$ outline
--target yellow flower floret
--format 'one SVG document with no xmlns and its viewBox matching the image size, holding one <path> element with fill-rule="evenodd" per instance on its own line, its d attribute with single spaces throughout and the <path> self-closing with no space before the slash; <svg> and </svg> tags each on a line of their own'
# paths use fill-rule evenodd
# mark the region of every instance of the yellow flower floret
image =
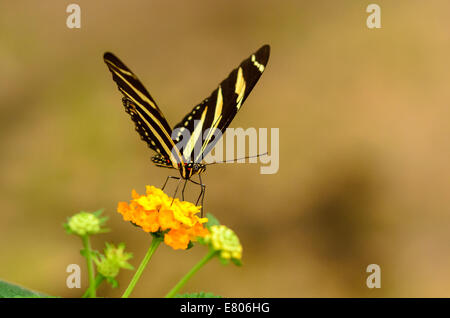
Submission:
<svg viewBox="0 0 450 318">
<path fill-rule="evenodd" d="M 130 221 L 147 232 L 153 233 L 165 231 L 164 242 L 168 245 L 175 249 L 186 249 L 190 241 L 195 241 L 197 237 L 203 237 L 208 234 L 208 230 L 204 228 L 203 223 L 208 222 L 207 218 L 201 218 L 196 215 L 200 212 L 201 207 L 189 202 L 171 198 L 160 189 L 153 186 L 146 186 L 146 195 L 139 195 L 134 189 L 132 192 L 132 199 L 130 203 L 124 202 L 119 202 L 117 210 L 123 217 L 124 221 Z"/>
</svg>

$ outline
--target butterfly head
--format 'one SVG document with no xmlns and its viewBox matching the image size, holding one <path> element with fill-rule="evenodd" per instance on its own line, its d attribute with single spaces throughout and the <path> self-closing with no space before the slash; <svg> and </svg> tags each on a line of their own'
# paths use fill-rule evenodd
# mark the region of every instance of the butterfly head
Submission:
<svg viewBox="0 0 450 318">
<path fill-rule="evenodd" d="M 197 163 L 184 163 L 186 174 L 186 175 L 184 178 L 188 179 L 194 175 L 197 174 L 199 174 L 205 171 L 206 170 L 206 166 L 205 164 Z"/>
</svg>

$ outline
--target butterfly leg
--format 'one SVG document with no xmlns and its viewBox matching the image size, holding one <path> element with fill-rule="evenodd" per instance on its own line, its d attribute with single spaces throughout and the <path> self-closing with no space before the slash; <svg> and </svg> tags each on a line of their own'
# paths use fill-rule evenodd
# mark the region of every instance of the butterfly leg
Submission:
<svg viewBox="0 0 450 318">
<path fill-rule="evenodd" d="M 185 180 L 182 191 L 182 201 L 184 201 L 184 195 L 186 186 L 188 179 L 185 179 Z"/>
<path fill-rule="evenodd" d="M 192 180 L 189 180 L 193 183 L 201 186 L 201 191 L 199 196 L 196 202 L 196 204 L 197 206 L 201 198 L 201 217 L 203 217 L 204 203 L 204 198 L 206 189 L 206 185 L 203 184 L 202 181 L 200 174 L 199 175 L 199 183 Z"/>
<path fill-rule="evenodd" d="M 164 189 L 169 179 L 178 179 L 176 180 L 180 179 L 180 177 L 170 176 L 168 176 L 165 181 L 161 189 L 161 190 L 165 190 Z"/>
<path fill-rule="evenodd" d="M 176 178 L 179 179 L 179 183 L 178 181 L 173 197 L 172 198 L 171 206 L 173 204 L 175 197 L 178 191 L 178 189 L 180 185 L 182 179 L 180 178 Z"/>
</svg>

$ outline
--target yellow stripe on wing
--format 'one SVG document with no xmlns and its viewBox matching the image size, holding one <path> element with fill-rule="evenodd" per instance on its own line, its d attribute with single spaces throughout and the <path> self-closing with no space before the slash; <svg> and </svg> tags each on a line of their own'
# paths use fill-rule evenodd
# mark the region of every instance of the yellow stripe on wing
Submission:
<svg viewBox="0 0 450 318">
<path fill-rule="evenodd" d="M 137 109 L 137 113 L 139 116 L 147 125 L 163 147 L 166 152 L 170 157 L 173 167 L 177 169 L 177 163 L 183 163 L 183 158 L 182 160 L 181 154 L 178 149 L 174 144 L 168 133 L 164 127 L 163 127 L 158 119 L 154 117 L 154 115 L 144 107 L 137 102 L 129 93 L 122 89 L 120 89 L 123 94 L 127 96 L 131 100 L 132 100 L 135 105 L 138 106 L 140 110 Z M 167 147 L 167 143 L 163 139 L 141 113 L 140 109 L 143 110 L 160 129 L 164 134 L 166 138 L 171 144 L 172 148 L 174 149 L 177 156 L 179 160 L 176 160 L 173 155 L 173 152 Z"/>
<path fill-rule="evenodd" d="M 223 97 L 222 92 L 221 86 L 220 85 L 218 90 L 217 97 L 217 98 L 214 117 L 213 121 L 213 125 L 209 128 L 208 134 L 203 144 L 200 152 L 196 158 L 196 162 L 198 162 L 203 153 L 210 141 L 214 133 L 222 118 Z"/>
<path fill-rule="evenodd" d="M 109 61 L 105 61 L 113 67 L 112 71 L 128 85 L 143 101 L 148 103 L 152 108 L 159 110 L 155 104 L 144 94 L 139 90 L 134 87 L 128 80 L 117 71 L 119 71 L 124 74 L 132 76 L 134 78 L 136 78 L 134 74 L 120 68 L 111 62 Z"/>
<path fill-rule="evenodd" d="M 137 110 L 137 113 L 139 116 L 146 124 L 152 132 L 153 134 L 158 140 L 164 149 L 166 153 L 170 156 L 170 158 L 172 165 L 174 168 L 178 168 L 177 163 L 176 165 L 177 162 L 174 157 L 172 152 L 171 151 L 168 147 L 166 143 L 162 138 L 147 120 L 140 112 L 141 111 Z"/>
<path fill-rule="evenodd" d="M 236 100 L 237 105 L 236 106 L 238 110 L 239 110 L 242 104 L 244 96 L 246 85 L 243 75 L 243 72 L 241 67 L 239 67 L 236 81 L 235 88 L 235 93 L 239 95 L 238 96 Z"/>
<path fill-rule="evenodd" d="M 206 115 L 208 108 L 207 106 L 206 106 L 201 116 L 200 120 L 194 130 L 183 152 L 184 157 L 187 159 L 191 157 L 192 152 L 194 149 L 196 143 L 202 132 L 202 130 Z"/>
</svg>

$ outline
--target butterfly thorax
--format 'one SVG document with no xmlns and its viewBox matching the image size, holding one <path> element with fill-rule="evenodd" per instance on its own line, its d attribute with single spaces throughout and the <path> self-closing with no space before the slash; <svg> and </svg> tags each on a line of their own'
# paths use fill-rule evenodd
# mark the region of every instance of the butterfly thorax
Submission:
<svg viewBox="0 0 450 318">
<path fill-rule="evenodd" d="M 206 166 L 205 164 L 197 163 L 184 163 L 186 174 L 187 175 L 183 176 L 182 169 L 179 169 L 181 174 L 184 179 L 188 179 L 192 177 L 193 175 L 202 173 L 203 172 L 206 170 Z M 180 163 L 179 166 L 181 165 Z"/>
<path fill-rule="evenodd" d="M 192 163 L 178 163 L 177 166 L 181 176 L 184 179 L 190 179 L 193 175 L 203 173 L 206 169 L 206 165 L 201 163 L 195 163 L 190 162 Z M 174 168 L 174 167 L 171 161 L 163 156 L 159 154 L 157 154 L 151 158 L 151 160 L 155 165 L 159 167 Z"/>
</svg>

